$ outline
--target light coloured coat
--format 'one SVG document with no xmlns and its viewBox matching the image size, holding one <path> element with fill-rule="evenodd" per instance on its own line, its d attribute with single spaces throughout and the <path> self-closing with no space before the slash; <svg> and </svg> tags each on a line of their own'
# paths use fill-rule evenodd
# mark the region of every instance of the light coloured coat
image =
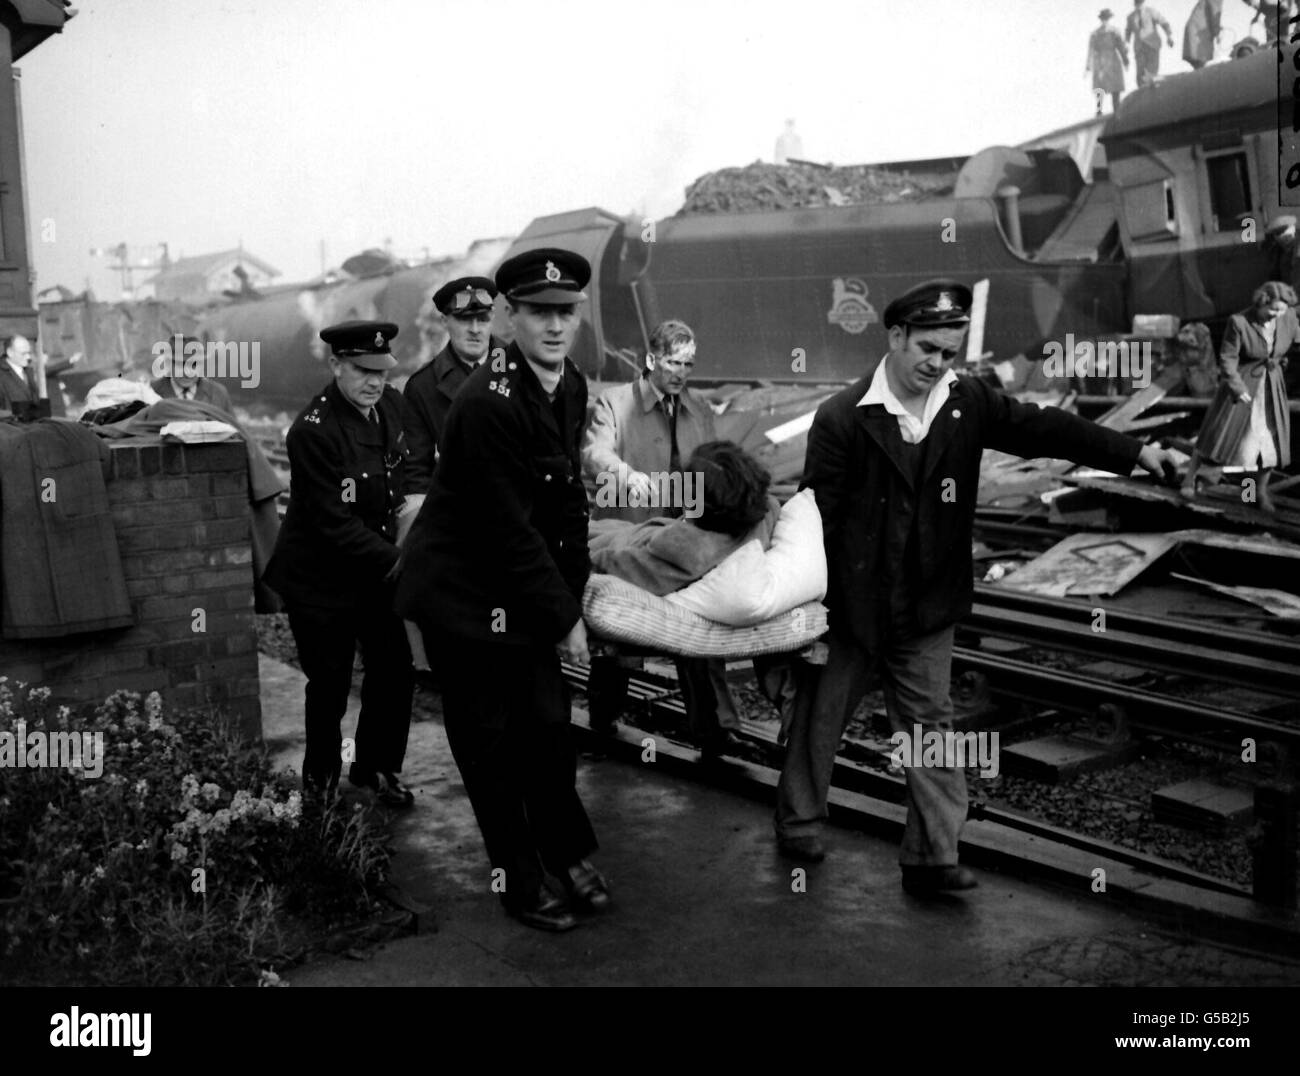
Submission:
<svg viewBox="0 0 1300 1076">
<path fill-rule="evenodd" d="M 618 505 L 625 506 L 629 502 L 620 466 L 649 475 L 669 472 L 671 447 L 668 419 L 658 405 L 658 397 L 645 377 L 634 382 L 610 388 L 597 400 L 582 450 L 583 471 L 598 483 L 617 481 Z M 708 403 L 685 387 L 678 397 L 677 438 L 680 457 L 684 465 L 697 446 L 716 439 L 714 417 Z M 593 519 L 610 518 L 638 523 L 667 514 L 662 507 L 607 507 L 595 501 L 592 514 Z"/>
</svg>

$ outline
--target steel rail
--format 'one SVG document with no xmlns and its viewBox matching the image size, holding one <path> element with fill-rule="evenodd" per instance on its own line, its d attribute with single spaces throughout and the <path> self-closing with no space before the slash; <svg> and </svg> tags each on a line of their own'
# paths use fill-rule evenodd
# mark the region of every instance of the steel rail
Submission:
<svg viewBox="0 0 1300 1076">
<path fill-rule="evenodd" d="M 1122 706 L 1129 724 L 1140 728 L 1168 733 L 1172 726 L 1155 723 L 1171 720 L 1173 729 L 1180 730 L 1189 723 L 1197 725 L 1213 724 L 1248 733 L 1264 739 L 1300 748 L 1300 725 L 1238 711 L 1216 708 L 1146 690 L 1043 667 L 1001 656 L 996 657 L 963 647 L 954 647 L 954 665 L 960 669 L 978 671 L 987 678 L 991 693 L 1017 700 L 1074 712 L 1090 712 L 1106 704 Z"/>
<path fill-rule="evenodd" d="M 1153 638 L 1147 633 L 1112 628 L 1107 610 L 1105 630 L 1094 630 L 1090 614 L 1086 623 L 1077 623 L 1048 614 L 976 604 L 970 616 L 961 623 L 963 627 L 1032 645 L 1067 650 L 1198 679 L 1229 683 L 1290 698 L 1300 698 L 1300 666 L 1293 661 L 1270 660 L 1223 649 Z"/>
<path fill-rule="evenodd" d="M 1094 609 L 1104 609 L 1107 628 L 1136 633 L 1181 645 L 1221 649 L 1225 641 L 1230 641 L 1235 651 L 1300 667 L 1300 643 L 1288 637 L 1266 632 L 1233 629 L 1226 639 L 1224 628 L 1166 614 L 1158 616 L 1145 615 L 1107 604 L 1105 599 L 1055 598 L 1004 586 L 975 583 L 976 603 L 1000 608 L 1055 615 L 1061 619 L 1091 624 Z"/>
</svg>

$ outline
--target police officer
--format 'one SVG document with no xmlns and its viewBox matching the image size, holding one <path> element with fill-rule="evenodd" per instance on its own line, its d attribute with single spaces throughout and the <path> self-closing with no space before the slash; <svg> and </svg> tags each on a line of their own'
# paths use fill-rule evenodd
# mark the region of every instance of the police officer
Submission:
<svg viewBox="0 0 1300 1076">
<path fill-rule="evenodd" d="M 355 755 L 348 776 L 354 785 L 371 789 L 380 802 L 397 807 L 411 806 L 414 797 L 399 779 L 409 728 L 413 683 L 410 654 L 402 622 L 390 609 L 397 558 L 395 514 L 401 503 L 406 449 L 400 394 L 385 384 L 387 372 L 397 364 L 388 345 L 399 329 L 388 322 L 350 321 L 321 330 L 320 337 L 333 349 L 329 364 L 334 377 L 297 417 L 286 438 L 291 470 L 290 505 L 263 580 L 284 598 L 303 671 L 307 675 L 304 789 L 332 793 L 341 771 L 341 720 L 346 710 L 355 650 L 360 646 L 364 668 Z"/>
<path fill-rule="evenodd" d="M 432 303 L 441 315 L 448 334 L 448 344 L 433 359 L 410 377 L 403 391 L 407 412 L 407 429 L 410 452 L 406 469 L 405 492 L 414 495 L 426 495 L 431 478 L 440 435 L 452 402 L 472 371 L 487 358 L 491 349 L 501 345 L 491 335 L 493 302 L 498 292 L 493 280 L 485 277 L 469 276 L 448 281 L 433 294 Z"/>
<path fill-rule="evenodd" d="M 611 900 L 604 880 L 588 860 L 598 843 L 575 787 L 576 757 L 570 729 L 570 698 L 559 660 L 589 661 L 580 601 L 590 568 L 587 543 L 587 495 L 581 480 L 580 450 L 588 393 L 584 376 L 567 357 L 579 328 L 578 308 L 591 273 L 586 259 L 569 251 L 546 247 L 509 258 L 496 273 L 496 285 L 507 296 L 514 343 L 469 374 L 447 416 L 430 493 L 405 543 L 395 607 L 420 625 L 427 649 L 443 669 L 443 701 L 446 732 L 494 869 L 491 885 L 511 915 L 536 928 L 562 932 L 578 924 L 572 911 L 602 911 Z M 565 886 L 567 902 L 546 889 L 547 872 Z"/>
<path fill-rule="evenodd" d="M 437 456 L 437 447 L 450 405 L 472 371 L 485 360 L 492 349 L 504 347 L 491 334 L 493 302 L 499 292 L 491 279 L 470 275 L 445 282 L 432 296 L 433 306 L 439 311 L 449 339 L 443 350 L 409 378 L 403 392 L 409 449 L 405 478 L 407 499 L 399 519 L 399 545 L 427 494 Z M 436 689 L 440 682 L 433 672 L 418 629 L 408 622 L 408 633 L 417 683 Z"/>
</svg>

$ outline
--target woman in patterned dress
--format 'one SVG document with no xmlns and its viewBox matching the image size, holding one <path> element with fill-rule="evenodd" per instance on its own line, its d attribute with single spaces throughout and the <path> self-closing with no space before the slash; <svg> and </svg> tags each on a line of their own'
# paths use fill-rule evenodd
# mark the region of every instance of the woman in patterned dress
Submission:
<svg viewBox="0 0 1300 1076">
<path fill-rule="evenodd" d="M 1203 462 L 1221 466 L 1239 466 L 1258 470 L 1257 503 L 1266 512 L 1277 510 L 1267 490 L 1272 468 L 1285 468 L 1290 462 L 1290 418 L 1284 374 L 1290 352 L 1300 341 L 1300 325 L 1292 308 L 1298 297 L 1289 284 L 1270 280 L 1254 292 L 1252 308 L 1230 317 L 1219 353 L 1219 388 L 1205 416 L 1182 492 L 1189 499 L 1195 496 L 1197 473 Z"/>
</svg>

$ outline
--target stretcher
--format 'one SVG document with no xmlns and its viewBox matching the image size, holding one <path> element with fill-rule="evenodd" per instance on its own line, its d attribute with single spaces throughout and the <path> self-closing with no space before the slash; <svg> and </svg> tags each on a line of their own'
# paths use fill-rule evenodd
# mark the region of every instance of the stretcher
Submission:
<svg viewBox="0 0 1300 1076">
<path fill-rule="evenodd" d="M 619 657 L 662 655 L 737 660 L 775 654 L 797 654 L 812 664 L 824 663 L 825 646 L 818 641 L 827 630 L 827 608 L 819 601 L 806 602 L 776 616 L 742 628 L 717 623 L 613 576 L 593 574 L 588 581 L 583 600 L 583 615 L 589 631 L 589 647 L 596 653 Z"/>
</svg>

